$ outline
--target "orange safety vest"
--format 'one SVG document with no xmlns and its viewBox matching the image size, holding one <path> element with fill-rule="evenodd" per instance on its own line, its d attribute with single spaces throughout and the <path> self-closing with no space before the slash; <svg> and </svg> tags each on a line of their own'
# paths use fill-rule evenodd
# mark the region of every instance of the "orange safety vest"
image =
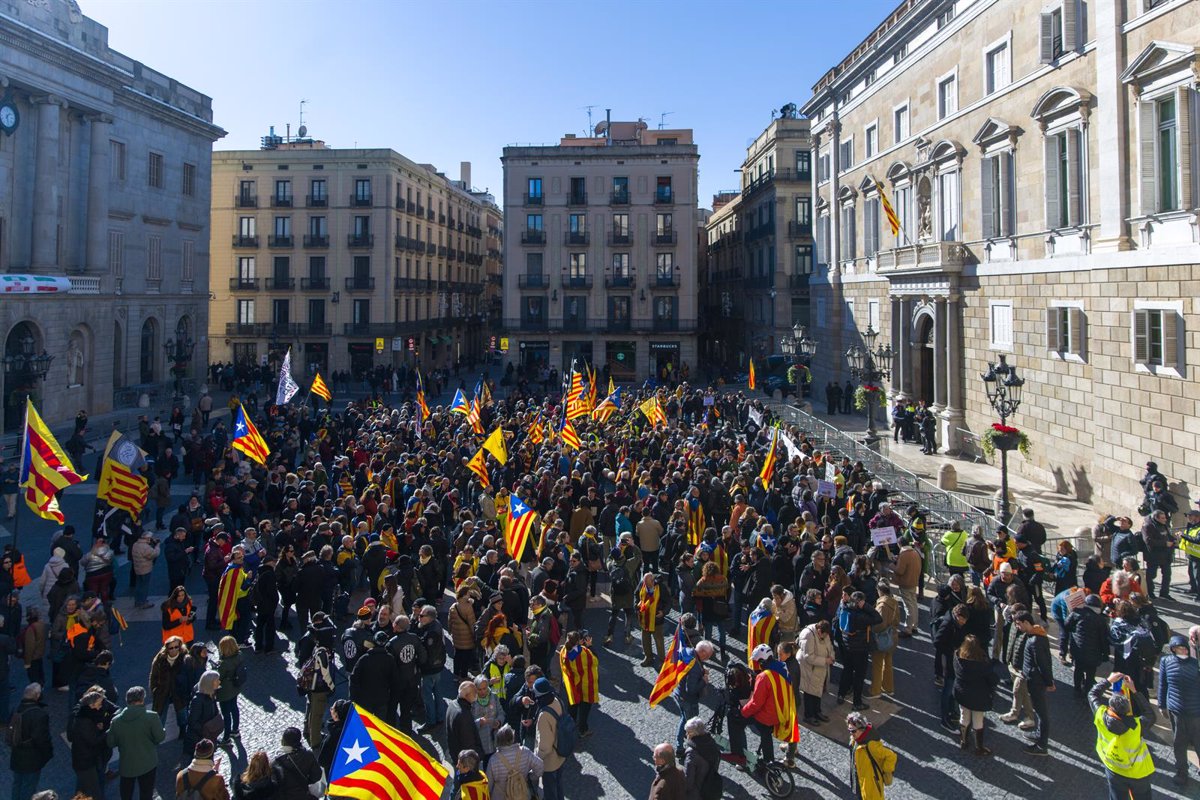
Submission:
<svg viewBox="0 0 1200 800">
<path fill-rule="evenodd" d="M 173 636 L 179 636 L 183 641 L 185 645 L 193 643 L 194 637 L 194 632 L 192 623 L 186 619 L 192 613 L 192 606 L 190 601 L 182 612 L 179 608 L 173 607 L 168 610 L 168 617 L 173 627 L 163 629 L 162 638 L 164 643 Z"/>
<path fill-rule="evenodd" d="M 73 649 L 76 637 L 87 634 L 87 627 L 77 622 L 73 622 L 68 628 L 66 632 L 66 640 L 69 648 Z"/>
<path fill-rule="evenodd" d="M 29 584 L 31 580 L 25 564 L 24 556 L 22 555 L 19 559 L 15 561 L 12 574 L 15 588 L 19 589 Z"/>
</svg>

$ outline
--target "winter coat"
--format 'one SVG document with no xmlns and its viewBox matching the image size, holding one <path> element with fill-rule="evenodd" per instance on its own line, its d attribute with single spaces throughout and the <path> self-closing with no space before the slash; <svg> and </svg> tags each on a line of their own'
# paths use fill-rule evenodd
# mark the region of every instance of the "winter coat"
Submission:
<svg viewBox="0 0 1200 800">
<path fill-rule="evenodd" d="M 648 796 L 649 800 L 688 800 L 686 780 L 683 772 L 678 766 L 670 766 L 656 767 L 656 773 L 651 785 L 650 791 Z"/>
<path fill-rule="evenodd" d="M 559 755 L 555 749 L 555 745 L 557 734 L 557 722 L 555 714 L 560 718 L 567 713 L 562 702 L 555 696 L 548 704 L 544 705 L 539 701 L 540 708 L 535 721 L 537 754 L 543 762 L 543 766 L 546 771 L 554 772 L 562 768 L 567 758 Z M 553 710 L 553 714 L 545 709 Z"/>
<path fill-rule="evenodd" d="M 790 590 L 785 589 L 782 602 L 772 601 L 773 608 L 776 621 L 776 628 L 781 640 L 793 640 L 798 630 L 799 623 L 795 598 Z"/>
<path fill-rule="evenodd" d="M 876 602 L 875 607 L 882 620 L 872 627 L 872 634 L 878 634 L 890 629 L 895 631 L 900 625 L 899 602 L 894 596 L 881 596 Z M 892 650 L 894 651 L 898 644 L 898 637 L 892 636 Z"/>
<path fill-rule="evenodd" d="M 72 768 L 78 772 L 97 769 L 107 764 L 111 750 L 106 742 L 107 721 L 102 710 L 94 709 L 88 706 L 76 707 L 75 715 L 69 726 Z"/>
<path fill-rule="evenodd" d="M 44 602 L 47 601 L 51 590 L 56 584 L 63 569 L 68 566 L 66 560 L 60 556 L 52 555 L 46 564 L 41 574 L 39 585 L 39 592 Z"/>
<path fill-rule="evenodd" d="M 1159 664 L 1158 699 L 1159 707 L 1168 711 L 1172 714 L 1190 717 L 1200 717 L 1200 663 L 1193 657 L 1181 659 L 1172 652 L 1161 657 Z"/>
<path fill-rule="evenodd" d="M 883 800 L 885 789 L 876 777 L 875 764 L 884 772 L 894 771 L 896 763 L 896 755 L 876 737 L 874 730 L 868 730 L 862 738 L 853 742 L 851 753 L 852 762 L 851 789 L 859 792 L 856 796 L 864 800 Z"/>
<path fill-rule="evenodd" d="M 1027 680 L 1042 681 L 1044 686 L 1051 686 L 1054 682 L 1049 643 L 1045 630 L 1040 626 L 1035 625 L 1032 632 L 1028 636 L 1024 644 L 1021 662 L 1021 671 Z"/>
<path fill-rule="evenodd" d="M 476 645 L 474 630 L 476 619 L 474 608 L 469 600 L 461 600 L 451 605 L 448 614 L 447 619 L 453 645 L 456 650 L 473 650 Z"/>
<path fill-rule="evenodd" d="M 709 772 L 716 770 L 718 774 L 721 761 L 721 750 L 719 745 L 710 733 L 706 732 L 700 735 L 686 740 L 681 756 L 681 764 L 685 775 L 686 795 L 689 799 L 703 797 L 702 790 Z"/>
<path fill-rule="evenodd" d="M 799 638 L 799 648 L 797 656 L 801 669 L 800 689 L 805 694 L 819 696 L 823 695 L 828 680 L 829 668 L 828 659 L 834 656 L 832 636 L 820 637 L 814 624 L 802 629 Z"/>
<path fill-rule="evenodd" d="M 870 629 L 882 621 L 880 614 L 871 607 L 865 606 L 861 609 L 848 607 L 842 604 L 838 609 L 834 619 L 834 630 L 837 637 L 839 646 L 850 652 L 869 652 L 870 644 Z"/>
<path fill-rule="evenodd" d="M 153 658 L 148 681 L 151 705 L 154 711 L 161 712 L 166 708 L 168 702 L 173 702 L 176 708 L 181 708 L 187 703 L 187 697 L 177 690 L 177 678 L 183 666 L 183 655 L 179 656 L 173 664 L 161 649 Z"/>
<path fill-rule="evenodd" d="M 277 787 L 274 797 L 278 800 L 313 800 L 308 790 L 308 786 L 321 780 L 322 772 L 315 755 L 309 750 L 302 748 L 295 749 L 284 747 L 282 752 L 272 761 L 272 774 Z"/>
<path fill-rule="evenodd" d="M 998 678 L 992 668 L 989 660 L 980 661 L 960 658 L 956 655 L 954 661 L 954 685 L 953 692 L 955 700 L 965 708 L 976 711 L 991 711 L 993 707 L 994 693 L 998 683 Z"/>
<path fill-rule="evenodd" d="M 1082 665 L 1089 667 L 1095 667 L 1109 660 L 1111 652 L 1109 638 L 1109 618 L 1100 610 L 1095 610 L 1085 605 L 1074 610 L 1066 620 L 1065 635 L 1070 637 L 1070 650 L 1072 657 Z"/>
<path fill-rule="evenodd" d="M 118 770 L 121 777 L 134 777 L 145 774 L 158 766 L 158 746 L 165 740 L 165 733 L 160 717 L 143 704 L 127 706 L 117 713 L 113 719 L 106 737 L 108 746 L 117 750 L 119 758 Z"/>
<path fill-rule="evenodd" d="M 35 662 L 44 659 L 46 651 L 48 627 L 45 621 L 39 620 L 26 626 L 20 637 L 20 644 L 23 648 L 23 654 L 24 664 L 27 669 Z"/>
<path fill-rule="evenodd" d="M 218 702 L 233 700 L 241 693 L 241 687 L 236 686 L 234 679 L 237 669 L 242 660 L 240 651 L 229 658 L 222 657 L 215 667 L 220 677 L 220 683 L 215 696 Z"/>
<path fill-rule="evenodd" d="M 10 751 L 10 769 L 15 772 L 35 773 L 41 770 L 49 763 L 53 756 L 53 741 L 50 731 L 50 723 L 46 705 L 40 701 L 22 700 L 15 711 L 21 715 L 20 737 Z"/>
<path fill-rule="evenodd" d="M 510 769 L 529 778 L 536 785 L 540 785 L 544 767 L 541 758 L 526 747 L 515 744 L 500 749 L 488 760 L 487 775 L 491 800 L 514 800 L 508 797 L 506 789 Z"/>
<path fill-rule="evenodd" d="M 933 643 L 937 653 L 953 653 L 961 646 L 967 634 L 965 626 L 960 626 L 952 615 L 947 615 L 940 620 L 933 636 Z"/>
<path fill-rule="evenodd" d="M 1151 566 L 1170 566 L 1173 552 L 1172 545 L 1173 539 L 1171 535 L 1169 525 L 1159 523 L 1152 518 L 1147 518 L 1141 532 L 1141 536 L 1146 549 L 1146 565 Z"/>
<path fill-rule="evenodd" d="M 398 666 L 388 650 L 383 647 L 374 647 L 358 658 L 350 677 L 350 699 L 385 721 L 392 717 L 400 694 L 400 674 Z"/>
</svg>

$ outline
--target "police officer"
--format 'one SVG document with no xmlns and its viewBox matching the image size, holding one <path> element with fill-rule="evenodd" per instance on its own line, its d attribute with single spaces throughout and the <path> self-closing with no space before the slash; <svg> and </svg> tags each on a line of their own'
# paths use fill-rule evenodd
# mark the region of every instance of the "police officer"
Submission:
<svg viewBox="0 0 1200 800">
<path fill-rule="evenodd" d="M 1118 672 L 1114 672 L 1105 679 L 1097 681 L 1089 695 L 1097 735 L 1096 752 L 1106 771 L 1110 797 L 1134 800 L 1148 800 L 1151 796 L 1151 777 L 1155 771 L 1155 766 L 1142 736 L 1141 721 L 1134 715 L 1129 697 L 1115 687 L 1119 682 L 1132 688 L 1132 679 Z"/>
<path fill-rule="evenodd" d="M 1193 595 L 1200 597 L 1200 508 L 1193 508 L 1188 511 L 1186 525 L 1180 533 L 1179 547 L 1186 554 L 1190 590 Z"/>
</svg>

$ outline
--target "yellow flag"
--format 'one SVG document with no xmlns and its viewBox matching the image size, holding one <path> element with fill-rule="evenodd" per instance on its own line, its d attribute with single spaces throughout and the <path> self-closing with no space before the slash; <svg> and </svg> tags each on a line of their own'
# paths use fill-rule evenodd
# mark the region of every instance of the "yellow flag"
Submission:
<svg viewBox="0 0 1200 800">
<path fill-rule="evenodd" d="M 505 441 L 501 428 L 498 426 L 488 437 L 484 442 L 482 447 L 494 456 L 501 465 L 507 464 L 507 454 Z"/>
</svg>

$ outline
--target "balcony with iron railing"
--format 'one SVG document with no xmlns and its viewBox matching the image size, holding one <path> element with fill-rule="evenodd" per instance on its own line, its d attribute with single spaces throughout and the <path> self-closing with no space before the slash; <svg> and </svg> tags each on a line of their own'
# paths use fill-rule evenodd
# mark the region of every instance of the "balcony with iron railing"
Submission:
<svg viewBox="0 0 1200 800">
<path fill-rule="evenodd" d="M 808 291 L 810 287 L 810 274 L 792 274 L 788 276 L 788 285 L 791 290 L 799 290 Z"/>
<path fill-rule="evenodd" d="M 482 238 L 483 232 L 481 228 L 473 226 L 467 226 L 466 230 L 466 234 L 471 237 L 478 239 Z"/>
<path fill-rule="evenodd" d="M 658 317 L 648 320 L 635 320 L 634 330 L 658 333 L 671 332 L 688 332 L 696 330 L 696 319 L 681 319 L 677 317 Z"/>
<path fill-rule="evenodd" d="M 425 207 L 418 203 L 415 207 L 415 216 L 424 216 L 425 212 Z M 414 211 L 412 204 L 409 204 L 409 211 L 412 212 Z"/>
<path fill-rule="evenodd" d="M 587 194 L 586 190 L 581 192 L 567 192 L 566 205 L 570 207 L 577 206 L 587 206 Z"/>
<path fill-rule="evenodd" d="M 446 257 L 448 252 L 447 247 L 439 245 L 437 248 L 437 255 L 442 258 Z"/>
<path fill-rule="evenodd" d="M 292 248 L 294 245 L 294 236 L 290 235 L 272 235 L 268 236 L 268 248 Z"/>
<path fill-rule="evenodd" d="M 527 193 L 523 195 L 523 206 L 544 206 L 544 195 L 540 194 L 529 194 Z"/>
<path fill-rule="evenodd" d="M 413 201 L 407 200 L 404 205 L 406 212 L 413 215 L 416 211 L 417 206 Z"/>
<path fill-rule="evenodd" d="M 345 278 L 345 289 L 352 292 L 363 291 L 373 291 L 375 287 L 375 280 L 373 276 L 360 276 L 352 276 Z"/>
<path fill-rule="evenodd" d="M 545 244 L 545 232 L 542 230 L 526 230 L 521 233 L 521 245 L 540 245 Z"/>
<path fill-rule="evenodd" d="M 310 208 L 324 208 L 328 206 L 328 197 L 325 195 L 308 195 L 306 198 L 306 206 Z"/>
<path fill-rule="evenodd" d="M 293 196 L 289 194 L 287 195 L 272 195 L 271 200 L 271 206 L 274 208 L 291 208 L 293 205 Z"/>
<path fill-rule="evenodd" d="M 504 322 L 505 329 L 527 331 L 547 331 L 549 326 L 547 320 L 543 317 L 523 317 L 518 319 L 506 319 Z"/>
<path fill-rule="evenodd" d="M 327 291 L 330 287 L 330 279 L 325 276 L 311 276 L 301 278 L 301 291 Z"/>
<path fill-rule="evenodd" d="M 446 221 L 446 216 L 443 214 L 439 214 L 438 217 L 438 223 L 441 225 L 445 225 Z"/>
<path fill-rule="evenodd" d="M 251 277 L 232 277 L 229 281 L 229 287 L 231 291 L 259 291 L 259 279 Z"/>
<path fill-rule="evenodd" d="M 656 190 L 654 197 L 654 204 L 659 205 L 672 205 L 675 201 L 675 197 L 673 191 L 666 191 Z"/>
<path fill-rule="evenodd" d="M 272 323 L 251 323 L 227 322 L 225 328 L 225 336 L 250 337 L 268 336 L 273 328 Z"/>
<path fill-rule="evenodd" d="M 561 325 L 561 330 L 571 332 L 584 332 L 588 330 L 588 321 L 586 317 L 582 316 L 570 316 L 562 318 Z"/>
<path fill-rule="evenodd" d="M 593 285 L 593 280 L 592 275 L 588 274 L 578 275 L 571 275 L 564 273 L 561 277 L 561 286 L 565 289 L 591 289 Z"/>
<path fill-rule="evenodd" d="M 431 255 L 435 254 L 437 247 L 433 242 L 428 242 L 426 245 L 426 254 Z"/>
<path fill-rule="evenodd" d="M 545 289 L 549 287 L 549 276 L 544 273 L 528 273 L 518 275 L 518 287 L 521 289 Z"/>
<path fill-rule="evenodd" d="M 628 318 L 616 318 L 610 316 L 604 323 L 603 331 L 610 332 L 628 332 L 633 330 L 632 321 Z"/>
<path fill-rule="evenodd" d="M 396 234 L 394 238 L 394 244 L 397 249 L 402 250 L 408 250 L 408 238 L 402 234 Z"/>
<path fill-rule="evenodd" d="M 427 209 L 426 219 L 432 222 L 435 218 L 435 211 L 431 208 Z"/>
<path fill-rule="evenodd" d="M 788 236 L 791 238 L 803 238 L 812 236 L 812 227 L 811 223 L 803 223 L 795 221 L 789 221 L 788 226 Z"/>
<path fill-rule="evenodd" d="M 678 272 L 673 272 L 669 274 L 665 273 L 656 273 L 651 277 L 650 287 L 653 289 L 663 289 L 678 288 L 680 284 L 680 278 Z"/>
<path fill-rule="evenodd" d="M 568 232 L 564 234 L 564 245 L 585 246 L 589 244 L 590 240 L 589 232 L 584 231 L 577 231 L 573 232 Z"/>
<path fill-rule="evenodd" d="M 773 273 L 768 274 L 751 274 L 745 278 L 744 283 L 747 287 L 757 289 L 772 288 L 775 284 L 775 277 Z"/>
<path fill-rule="evenodd" d="M 629 232 L 620 233 L 612 232 L 609 237 L 609 241 L 610 245 L 619 247 L 624 246 L 630 246 L 632 243 L 632 237 Z"/>
<path fill-rule="evenodd" d="M 306 248 L 325 248 L 329 247 L 329 236 L 326 234 L 306 234 L 303 238 L 303 246 Z"/>
<path fill-rule="evenodd" d="M 280 276 L 270 276 L 265 279 L 265 289 L 268 291 L 292 291 L 295 289 L 296 281 L 294 277 Z"/>
<path fill-rule="evenodd" d="M 370 193 L 364 194 L 356 193 L 351 195 L 349 203 L 351 207 L 361 208 L 364 207 L 372 207 L 373 203 L 373 197 Z"/>
<path fill-rule="evenodd" d="M 232 246 L 235 248 L 257 248 L 259 245 L 259 240 L 256 235 L 252 236 L 236 234 L 232 236 Z"/>
<path fill-rule="evenodd" d="M 657 230 L 654 235 L 654 245 L 672 245 L 676 244 L 677 238 L 675 230 Z"/>
<path fill-rule="evenodd" d="M 369 248 L 373 247 L 374 241 L 374 235 L 363 233 L 352 233 L 347 235 L 347 246 L 350 248 Z"/>
<path fill-rule="evenodd" d="M 332 323 L 320 322 L 302 322 L 300 323 L 293 323 L 289 326 L 292 334 L 296 336 L 328 336 L 332 335 Z"/>
<path fill-rule="evenodd" d="M 238 208 L 257 208 L 258 204 L 256 195 L 250 194 L 235 194 L 235 206 Z"/>
<path fill-rule="evenodd" d="M 635 285 L 635 277 L 633 274 L 623 275 L 614 275 L 610 274 L 605 277 L 605 287 L 609 289 L 632 289 Z"/>
<path fill-rule="evenodd" d="M 628 190 L 622 191 L 612 191 L 610 194 L 610 205 L 630 205 L 630 194 Z"/>
</svg>

